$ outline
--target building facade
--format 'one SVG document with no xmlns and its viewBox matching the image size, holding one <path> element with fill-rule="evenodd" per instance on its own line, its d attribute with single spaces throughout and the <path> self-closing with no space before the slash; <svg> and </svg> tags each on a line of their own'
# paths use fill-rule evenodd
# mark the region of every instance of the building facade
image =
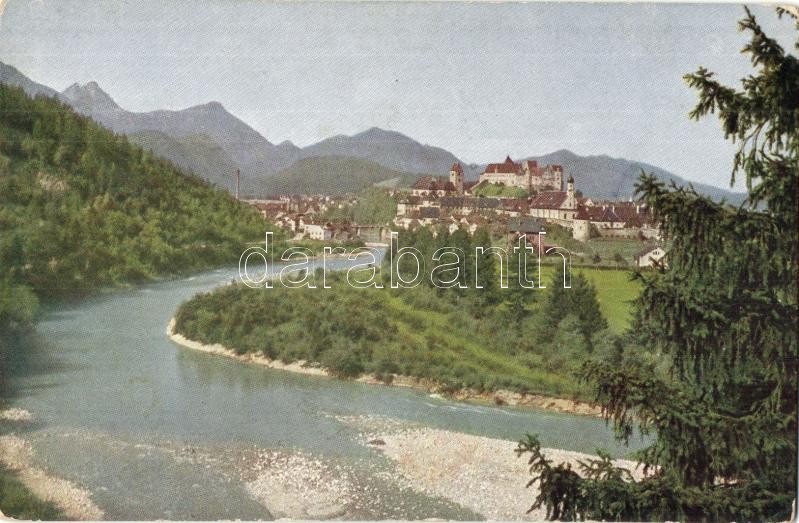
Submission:
<svg viewBox="0 0 799 523">
<path fill-rule="evenodd" d="M 539 166 L 535 160 L 524 160 L 517 164 L 508 155 L 504 162 L 488 164 L 485 170 L 480 176 L 480 183 L 500 184 L 505 186 L 522 188 L 530 193 L 542 191 L 561 191 L 563 184 L 563 168 L 559 165 L 551 165 Z"/>
</svg>

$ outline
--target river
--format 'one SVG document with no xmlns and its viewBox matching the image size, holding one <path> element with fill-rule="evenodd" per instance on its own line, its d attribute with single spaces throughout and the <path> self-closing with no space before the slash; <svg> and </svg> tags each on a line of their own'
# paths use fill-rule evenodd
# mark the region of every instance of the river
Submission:
<svg viewBox="0 0 799 523">
<path fill-rule="evenodd" d="M 621 456 L 629 451 L 615 445 L 611 430 L 599 419 L 537 410 L 465 404 L 434 397 L 419 391 L 358 383 L 272 370 L 182 348 L 166 339 L 166 326 L 181 301 L 235 279 L 236 269 L 219 269 L 176 280 L 164 281 L 91 298 L 45 312 L 34 333 L 11 351 L 7 404 L 31 411 L 35 422 L 14 430 L 32 444 L 39 467 L 88 489 L 108 519 L 271 519 L 273 515 L 246 492 L 239 462 L 260 449 L 298 450 L 350 468 L 361 480 L 381 493 L 380 502 L 365 505 L 358 518 L 472 518 L 476 515 L 451 502 L 401 488 L 392 481 L 391 464 L 378 451 L 364 443 L 357 428 L 344 420 L 349 417 L 371 417 L 517 441 L 526 432 L 539 433 L 544 446 L 588 452 L 601 447 Z M 331 268 L 346 267 L 346 260 L 328 262 Z"/>
</svg>

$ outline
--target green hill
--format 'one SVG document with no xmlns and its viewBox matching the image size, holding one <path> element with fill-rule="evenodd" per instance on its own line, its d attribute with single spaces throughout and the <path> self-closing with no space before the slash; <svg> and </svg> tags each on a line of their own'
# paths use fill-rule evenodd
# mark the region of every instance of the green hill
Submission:
<svg viewBox="0 0 799 523">
<path fill-rule="evenodd" d="M 79 295 L 101 287 L 146 280 L 159 275 L 171 275 L 227 263 L 235 263 L 246 242 L 262 238 L 265 226 L 259 215 L 227 194 L 194 176 L 186 175 L 173 165 L 100 126 L 52 98 L 29 98 L 22 89 L 0 85 L 0 328 L 32 320 L 39 298 Z"/>
<path fill-rule="evenodd" d="M 161 157 L 168 159 L 181 169 L 197 176 L 231 192 L 235 190 L 235 180 L 234 173 L 238 167 L 236 163 L 225 150 L 208 136 L 201 134 L 192 134 L 177 138 L 158 131 L 142 131 L 128 135 L 129 140 Z"/>
<path fill-rule="evenodd" d="M 527 191 L 518 187 L 510 187 L 503 185 L 481 182 L 472 188 L 472 194 L 478 196 L 493 197 L 516 198 L 525 198 L 529 195 Z"/>
<path fill-rule="evenodd" d="M 416 179 L 417 175 L 388 169 L 373 161 L 350 157 L 334 156 L 321 156 L 302 159 L 265 181 L 262 192 L 270 194 L 319 194 L 338 195 L 358 192 L 373 185 L 388 182 L 394 186 L 408 186 Z"/>
</svg>

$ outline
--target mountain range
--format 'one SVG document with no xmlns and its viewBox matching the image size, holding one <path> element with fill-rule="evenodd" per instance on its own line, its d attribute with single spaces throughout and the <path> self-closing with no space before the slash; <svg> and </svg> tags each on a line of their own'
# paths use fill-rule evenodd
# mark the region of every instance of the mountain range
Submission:
<svg viewBox="0 0 799 523">
<path fill-rule="evenodd" d="M 175 111 L 130 112 L 122 108 L 95 82 L 72 85 L 61 92 L 32 81 L 13 67 L 0 62 L 0 82 L 20 87 L 28 94 L 55 97 L 104 126 L 195 174 L 232 191 L 235 170 L 240 169 L 242 176 L 241 193 L 262 196 L 269 193 L 302 189 L 311 192 L 324 192 L 336 187 L 348 190 L 358 190 L 373 184 L 405 186 L 419 174 L 446 175 L 454 162 L 459 162 L 464 168 L 466 179 L 476 179 L 485 166 L 463 161 L 445 149 L 420 143 L 400 133 L 374 127 L 351 136 L 337 135 L 302 148 L 288 141 L 274 144 L 215 101 Z M 583 194 L 598 198 L 626 199 L 632 196 L 636 179 L 642 170 L 679 185 L 687 185 L 688 181 L 661 168 L 640 162 L 605 156 L 580 156 L 565 149 L 544 155 L 527 157 L 544 164 L 551 163 L 563 165 L 565 172 L 574 176 L 577 187 Z M 714 198 L 740 203 L 746 195 L 699 183 L 692 183 L 698 191 Z"/>
</svg>

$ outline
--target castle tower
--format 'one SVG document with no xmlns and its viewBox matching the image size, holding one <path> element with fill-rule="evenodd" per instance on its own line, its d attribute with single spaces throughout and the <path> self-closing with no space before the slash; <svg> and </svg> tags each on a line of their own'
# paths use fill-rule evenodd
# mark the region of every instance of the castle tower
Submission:
<svg viewBox="0 0 799 523">
<path fill-rule="evenodd" d="M 458 194 L 463 194 L 464 190 L 464 177 L 463 170 L 461 166 L 458 162 L 455 162 L 452 167 L 450 171 L 449 180 L 455 188 Z"/>
<path fill-rule="evenodd" d="M 569 196 L 573 197 L 574 195 L 574 181 L 573 176 L 569 175 L 567 182 L 567 196 Z"/>
</svg>

